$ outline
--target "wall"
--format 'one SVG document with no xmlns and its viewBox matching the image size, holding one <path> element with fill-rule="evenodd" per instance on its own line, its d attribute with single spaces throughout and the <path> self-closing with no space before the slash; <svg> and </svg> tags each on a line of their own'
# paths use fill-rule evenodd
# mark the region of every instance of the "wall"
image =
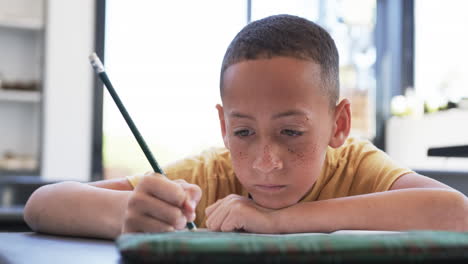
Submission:
<svg viewBox="0 0 468 264">
<path fill-rule="evenodd" d="M 47 8 L 46 33 L 44 110 L 44 119 L 42 163 L 41 177 L 45 180 L 70 180 L 89 181 L 91 172 L 92 108 L 92 94 L 94 75 L 87 58 L 94 48 L 95 10 L 95 1 L 91 0 L 70 1 L 54 0 L 49 0 Z"/>
</svg>

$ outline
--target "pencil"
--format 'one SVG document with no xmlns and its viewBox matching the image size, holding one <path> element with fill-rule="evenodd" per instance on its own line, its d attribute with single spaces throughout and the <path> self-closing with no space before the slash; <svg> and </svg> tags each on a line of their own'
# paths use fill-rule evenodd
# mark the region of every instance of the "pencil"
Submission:
<svg viewBox="0 0 468 264">
<path fill-rule="evenodd" d="M 133 121 L 114 88 L 107 75 L 103 64 L 95 52 L 89 56 L 90 62 L 100 79 L 106 87 L 130 129 L 139 145 L 144 153 L 148 161 L 155 172 L 166 176 L 162 169 L 157 162 L 138 129 Z M 186 226 L 189 230 L 193 231 L 196 230 L 196 225 L 192 222 L 188 222 Z"/>
</svg>

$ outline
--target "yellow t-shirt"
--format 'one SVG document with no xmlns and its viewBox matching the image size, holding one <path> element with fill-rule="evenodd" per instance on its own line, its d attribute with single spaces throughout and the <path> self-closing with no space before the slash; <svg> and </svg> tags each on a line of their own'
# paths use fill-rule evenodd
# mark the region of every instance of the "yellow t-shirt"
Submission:
<svg viewBox="0 0 468 264">
<path fill-rule="evenodd" d="M 336 149 L 328 147 L 321 174 L 311 189 L 301 201 L 307 202 L 385 191 L 389 190 L 396 179 L 402 175 L 413 172 L 407 168 L 401 167 L 396 164 L 384 153 L 367 141 L 349 138 L 344 145 Z M 179 161 L 165 168 L 165 172 L 170 179 L 183 179 L 190 183 L 197 184 L 202 190 L 202 197 L 196 209 L 197 216 L 195 222 L 200 228 L 205 228 L 205 208 L 228 195 L 233 194 L 248 196 L 248 194 L 237 179 L 232 168 L 229 151 L 224 148 L 212 148 L 196 156 Z M 141 175 L 126 177 L 135 188 Z"/>
</svg>

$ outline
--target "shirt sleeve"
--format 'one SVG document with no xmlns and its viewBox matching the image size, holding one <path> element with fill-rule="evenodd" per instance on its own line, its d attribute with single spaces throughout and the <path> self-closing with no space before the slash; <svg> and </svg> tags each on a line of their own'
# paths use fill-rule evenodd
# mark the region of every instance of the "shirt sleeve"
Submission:
<svg viewBox="0 0 468 264">
<path fill-rule="evenodd" d="M 369 142 L 364 142 L 357 150 L 358 154 L 352 155 L 355 157 L 352 163 L 355 164 L 355 169 L 354 176 L 350 191 L 350 195 L 355 195 L 378 192 L 388 191 L 396 180 L 403 175 L 412 172 L 410 169 L 400 165 L 395 162 L 384 152 L 377 148 Z"/>
<path fill-rule="evenodd" d="M 190 158 L 184 159 L 171 164 L 167 166 L 163 169 L 167 177 L 172 180 L 178 179 L 182 179 L 190 183 L 197 183 L 197 179 L 196 175 L 202 175 L 203 171 L 203 161 L 198 157 L 192 157 Z M 138 175 L 126 176 L 127 179 L 134 188 L 136 187 L 138 183 L 145 174 L 140 174 L 142 175 Z"/>
</svg>

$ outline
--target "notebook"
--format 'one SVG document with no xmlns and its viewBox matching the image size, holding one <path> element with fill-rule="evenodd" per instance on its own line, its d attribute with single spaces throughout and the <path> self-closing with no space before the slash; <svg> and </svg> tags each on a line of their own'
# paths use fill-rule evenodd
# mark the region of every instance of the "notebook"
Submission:
<svg viewBox="0 0 468 264">
<path fill-rule="evenodd" d="M 388 231 L 366 231 L 344 230 L 331 233 L 307 233 L 276 235 L 225 232 L 211 232 L 204 229 L 197 232 L 183 231 L 165 233 L 125 234 L 120 236 L 116 242 L 124 263 L 140 263 L 144 262 L 167 263 L 215 263 L 219 262 L 236 263 L 309 263 L 314 262 L 325 263 L 329 262 L 340 263 L 369 261 L 373 262 L 382 261 L 393 262 L 436 261 L 443 262 L 455 260 L 468 260 L 468 233 L 429 231 L 394 232 Z"/>
</svg>

